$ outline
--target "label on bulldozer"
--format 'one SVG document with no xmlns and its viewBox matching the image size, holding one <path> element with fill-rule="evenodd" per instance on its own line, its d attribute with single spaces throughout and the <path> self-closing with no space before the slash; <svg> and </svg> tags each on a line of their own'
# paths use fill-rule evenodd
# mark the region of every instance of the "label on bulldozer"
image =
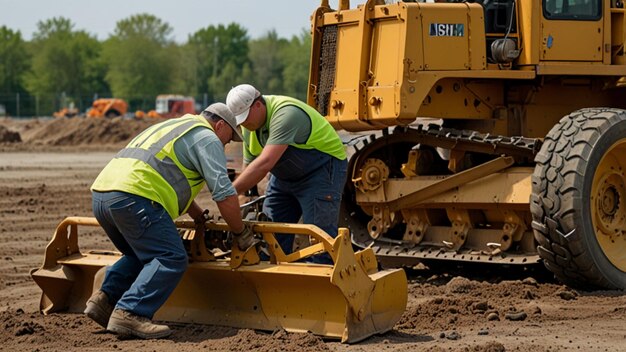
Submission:
<svg viewBox="0 0 626 352">
<path fill-rule="evenodd" d="M 431 23 L 429 29 L 429 36 L 457 36 L 461 37 L 464 36 L 464 24 L 451 24 Z"/>
</svg>

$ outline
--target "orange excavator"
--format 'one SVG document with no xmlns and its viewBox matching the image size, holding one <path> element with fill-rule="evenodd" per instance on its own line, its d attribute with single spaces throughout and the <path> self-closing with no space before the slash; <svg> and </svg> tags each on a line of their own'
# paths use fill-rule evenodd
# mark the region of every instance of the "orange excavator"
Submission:
<svg viewBox="0 0 626 352">
<path fill-rule="evenodd" d="M 128 110 L 128 105 L 126 101 L 121 99 L 111 98 L 101 98 L 94 101 L 91 108 L 87 112 L 87 117 L 100 118 L 112 118 L 125 115 Z"/>
</svg>

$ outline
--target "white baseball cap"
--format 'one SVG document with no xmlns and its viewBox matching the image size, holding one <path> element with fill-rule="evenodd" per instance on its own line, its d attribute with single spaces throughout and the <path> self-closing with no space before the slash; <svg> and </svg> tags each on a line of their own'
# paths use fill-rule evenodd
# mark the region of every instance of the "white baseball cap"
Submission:
<svg viewBox="0 0 626 352">
<path fill-rule="evenodd" d="M 226 103 L 228 107 L 236 117 L 237 126 L 241 124 L 248 118 L 249 111 L 255 99 L 261 96 L 260 92 L 250 84 L 240 84 L 230 90 L 227 96 Z"/>
<path fill-rule="evenodd" d="M 226 122 L 233 130 L 233 136 L 232 140 L 236 142 L 244 141 L 242 135 L 237 125 L 235 117 L 233 113 L 226 104 L 222 103 L 214 103 L 207 107 L 203 112 L 205 113 L 212 114 L 217 116 Z"/>
</svg>

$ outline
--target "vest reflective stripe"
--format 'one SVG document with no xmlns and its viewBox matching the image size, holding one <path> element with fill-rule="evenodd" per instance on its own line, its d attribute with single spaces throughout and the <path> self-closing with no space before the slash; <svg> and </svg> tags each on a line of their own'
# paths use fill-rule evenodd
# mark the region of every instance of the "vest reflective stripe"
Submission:
<svg viewBox="0 0 626 352">
<path fill-rule="evenodd" d="M 191 194 L 191 188 L 187 178 L 171 158 L 167 156 L 160 161 L 155 155 L 163 149 L 165 145 L 179 136 L 197 122 L 193 121 L 189 121 L 173 129 L 154 143 L 148 149 L 136 148 L 126 148 L 121 150 L 116 156 L 116 158 L 133 158 L 144 162 L 151 166 L 156 171 L 172 186 L 178 197 L 178 209 L 184 209 L 190 200 Z M 166 125 L 152 131 L 151 135 L 146 138 L 146 140 L 160 129 L 169 127 Z"/>
<path fill-rule="evenodd" d="M 213 129 L 204 117 L 196 115 L 186 115 L 180 118 L 167 121 L 153 126 L 145 130 L 136 137 L 123 149 L 116 155 L 100 174 L 92 186 L 92 190 L 101 191 L 117 190 L 139 195 L 158 202 L 163 205 L 170 215 L 174 218 L 184 213 L 193 199 L 204 185 L 204 178 L 196 171 L 185 168 L 178 160 L 174 151 L 174 142 L 192 128 L 201 127 Z"/>
<path fill-rule="evenodd" d="M 275 112 L 281 108 L 289 105 L 297 107 L 307 114 L 311 122 L 311 132 L 307 141 L 305 144 L 289 144 L 292 146 L 302 149 L 315 149 L 332 156 L 340 160 L 346 160 L 345 150 L 342 142 L 335 130 L 317 111 L 308 105 L 293 98 L 282 96 L 263 96 L 266 103 L 267 110 L 265 128 L 269 128 L 272 119 Z M 244 139 L 246 139 L 244 146 L 250 154 L 256 157 L 261 154 L 263 147 L 257 137 L 257 131 L 249 131 L 244 128 Z"/>
<path fill-rule="evenodd" d="M 152 151 L 136 148 L 129 148 L 121 151 L 116 155 L 116 158 L 131 158 L 143 161 L 149 165 L 165 179 L 172 187 L 176 193 L 178 198 L 178 209 L 185 209 L 187 203 L 188 203 L 191 196 L 191 189 L 186 177 L 181 171 L 171 158 L 167 157 L 160 161 Z"/>
</svg>

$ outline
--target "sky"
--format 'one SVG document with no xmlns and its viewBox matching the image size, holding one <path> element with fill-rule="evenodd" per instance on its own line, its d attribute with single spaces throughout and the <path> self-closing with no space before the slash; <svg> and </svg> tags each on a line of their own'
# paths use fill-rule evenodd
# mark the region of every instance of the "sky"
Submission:
<svg viewBox="0 0 626 352">
<path fill-rule="evenodd" d="M 320 0 L 169 0 L 108 0 L 102 1 L 82 0 L 0 0 L 0 26 L 6 26 L 13 31 L 20 31 L 24 39 L 29 40 L 37 29 L 37 22 L 59 16 L 69 18 L 74 24 L 76 30 L 83 30 L 94 35 L 100 40 L 106 40 L 114 30 L 117 21 L 139 13 L 149 13 L 168 23 L 173 29 L 173 35 L 176 42 L 185 43 L 189 35 L 210 25 L 228 24 L 234 22 L 248 30 L 248 35 L 253 39 L 259 38 L 274 28 L 279 37 L 290 39 L 293 35 L 299 35 L 303 30 L 310 31 L 310 16 L 320 4 Z M 336 7 L 337 1 L 330 0 L 331 7 Z M 353 7 L 358 2 L 353 0 Z"/>
</svg>

